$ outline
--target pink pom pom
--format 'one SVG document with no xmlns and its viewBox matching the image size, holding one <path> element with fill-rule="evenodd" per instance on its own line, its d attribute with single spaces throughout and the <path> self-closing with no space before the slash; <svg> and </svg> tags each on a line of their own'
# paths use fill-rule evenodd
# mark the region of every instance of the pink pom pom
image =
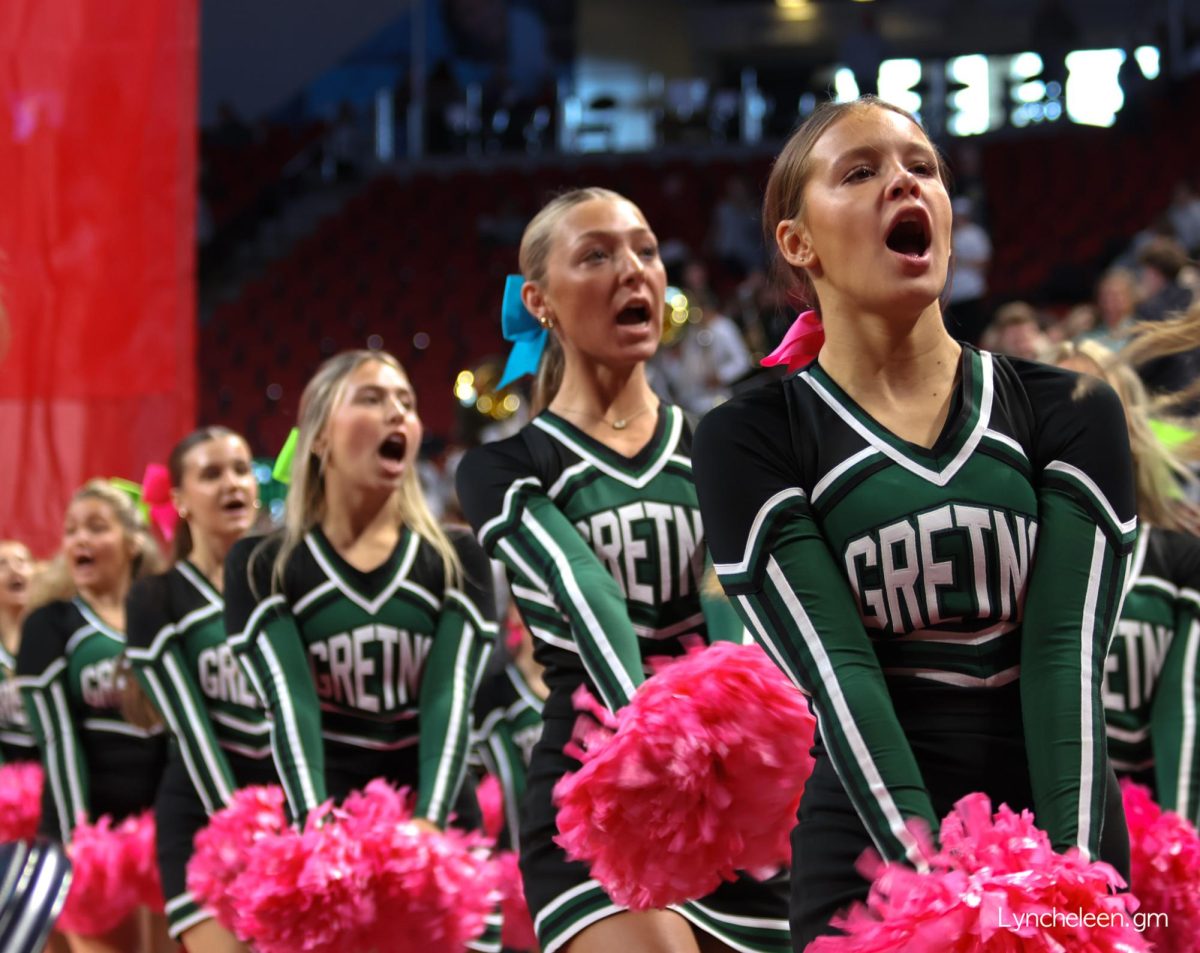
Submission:
<svg viewBox="0 0 1200 953">
<path fill-rule="evenodd" d="M 516 853 L 504 850 L 498 854 L 496 860 L 500 876 L 501 904 L 503 918 L 502 945 L 512 950 L 531 951 L 537 949 L 537 940 L 532 917 L 524 893 L 523 881 Z"/>
<path fill-rule="evenodd" d="M 428 832 L 412 822 L 406 792 L 377 779 L 348 797 L 340 809 L 326 805 L 310 815 L 302 832 L 285 826 L 279 789 L 244 791 L 197 836 L 197 854 L 189 868 L 189 888 L 233 930 L 260 953 L 319 951 L 323 953 L 461 953 L 467 942 L 484 932 L 484 917 L 498 901 L 498 872 L 487 859 L 488 842 L 476 834 Z"/>
<path fill-rule="evenodd" d="M 1061 953 L 1070 949 L 1096 953 L 1136 953 L 1150 949 L 1132 924 L 1137 901 L 1127 894 L 1111 893 L 1124 884 L 1114 868 L 1102 862 L 1087 862 L 1076 849 L 1060 855 L 1052 850 L 1048 836 L 1036 827 L 1028 810 L 1018 815 L 1003 805 L 993 816 L 987 796 L 976 793 L 961 799 L 941 825 L 942 849 L 931 858 L 931 873 L 921 874 L 904 865 L 867 859 L 863 869 L 874 867 L 875 876 L 866 905 L 858 904 L 831 922 L 846 935 L 819 938 L 808 946 L 808 953 Z"/>
<path fill-rule="evenodd" d="M 324 953 L 361 953 L 372 948 L 367 935 L 376 918 L 370 866 L 365 861 L 361 847 L 326 805 L 310 814 L 302 832 L 289 827 L 253 841 L 245 853 L 245 868 L 229 887 L 228 898 L 235 911 L 234 932 L 260 953 L 298 953 L 315 950 Z"/>
<path fill-rule="evenodd" d="M 810 754 L 815 723 L 803 696 L 758 647 L 719 643 L 662 664 L 619 713 L 600 717 L 616 729 L 601 728 L 585 733 L 582 770 L 564 777 L 555 788 L 560 843 L 571 858 L 583 860 L 614 901 L 635 910 L 661 907 L 706 895 L 740 869 L 765 877 L 790 859 L 789 835 L 804 786 L 812 766 Z"/>
<path fill-rule="evenodd" d="M 218 921 L 230 930 L 235 930 L 235 910 L 229 895 L 230 888 L 245 864 L 245 855 L 253 843 L 264 836 L 279 834 L 286 826 L 283 790 L 277 786 L 251 786 L 236 791 L 227 807 L 215 813 L 205 828 L 198 832 L 195 838 L 195 850 L 187 868 L 187 886 L 199 904 L 213 912 Z"/>
<path fill-rule="evenodd" d="M 122 821 L 116 831 L 123 840 L 126 875 L 138 887 L 139 903 L 158 913 L 163 913 L 165 905 L 157 860 L 156 843 L 156 824 L 152 812 L 148 811 Z"/>
<path fill-rule="evenodd" d="M 140 905 L 145 884 L 132 876 L 130 855 L 137 852 L 137 847 L 129 849 L 130 828 L 123 825 L 114 829 L 109 817 L 105 816 L 93 825 L 81 820 L 74 829 L 68 852 L 74 871 L 67 899 L 58 924 L 60 931 L 87 936 L 98 936 L 113 930 Z"/>
<path fill-rule="evenodd" d="M 370 870 L 370 891 L 381 917 L 369 930 L 370 939 L 363 947 L 382 953 L 460 953 L 468 942 L 484 932 L 486 915 L 493 910 L 498 900 L 499 872 L 487 857 L 490 843 L 479 835 L 452 830 L 437 834 L 411 823 L 403 791 L 398 791 L 379 779 L 371 782 L 364 793 L 347 799 L 340 822 L 362 851 L 364 869 Z"/>
<path fill-rule="evenodd" d="M 36 836 L 40 821 L 43 774 L 40 764 L 36 762 L 16 762 L 0 766 L 0 843 L 21 840 L 30 840 Z"/>
<path fill-rule="evenodd" d="M 482 816 L 482 829 L 486 835 L 494 840 L 498 838 L 505 825 L 503 792 L 499 780 L 493 775 L 489 774 L 481 781 L 476 790 L 476 794 Z"/>
<path fill-rule="evenodd" d="M 1131 890 L 1139 900 L 1146 927 L 1143 936 L 1152 943 L 1156 953 L 1188 953 L 1200 949 L 1200 837 L 1192 824 L 1175 812 L 1162 810 L 1151 798 L 1148 789 L 1125 779 L 1121 785 L 1131 847 Z"/>
</svg>

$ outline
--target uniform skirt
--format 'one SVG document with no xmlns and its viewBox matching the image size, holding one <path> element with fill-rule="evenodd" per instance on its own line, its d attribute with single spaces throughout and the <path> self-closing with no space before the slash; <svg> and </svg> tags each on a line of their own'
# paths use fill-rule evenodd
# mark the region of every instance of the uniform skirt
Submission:
<svg viewBox="0 0 1200 953">
<path fill-rule="evenodd" d="M 211 913 L 199 906 L 187 889 L 186 870 L 194 850 L 194 837 L 208 822 L 208 816 L 187 772 L 178 749 L 173 746 L 155 802 L 157 860 L 165 899 L 169 935 L 177 941 L 185 931 L 211 917 Z M 258 760 L 224 751 L 238 786 L 279 784 L 271 756 Z"/>
<path fill-rule="evenodd" d="M 559 701 L 561 694 L 547 702 L 542 736 L 533 752 L 525 798 L 521 812 L 521 869 L 526 896 L 543 953 L 555 953 L 587 926 L 623 911 L 589 875 L 586 864 L 567 860 L 564 850 L 552 841 L 558 830 L 551 792 L 562 775 L 579 769 L 579 762 L 562 752 L 571 737 L 577 716 Z M 744 953 L 782 953 L 791 949 L 788 933 L 788 879 L 785 872 L 762 884 L 746 876 L 722 885 L 704 898 L 672 908 L 699 930 Z"/>
<path fill-rule="evenodd" d="M 84 732 L 81 741 L 85 755 L 88 791 L 89 820 L 93 822 L 108 814 L 115 823 L 153 807 L 167 759 L 167 740 L 160 734 L 145 738 Z M 41 818 L 39 833 L 54 840 L 60 839 L 59 817 L 48 777 L 43 789 Z"/>
<path fill-rule="evenodd" d="M 1034 808 L 1022 724 L 1018 682 L 995 689 L 966 689 L 930 683 L 911 685 L 889 684 L 894 707 L 909 740 L 938 817 L 945 817 L 959 798 L 979 790 L 990 796 L 994 809 L 1003 803 L 1016 811 Z M 816 936 L 839 932 L 828 925 L 831 918 L 854 901 L 866 900 L 870 884 L 856 871 L 856 862 L 873 844 L 835 772 L 819 737 L 814 747 L 815 767 L 806 789 L 792 836 L 793 858 L 791 921 L 794 950 L 800 953 Z M 1110 767 L 1100 855 L 1129 881 L 1129 847 L 1120 791 Z"/>
</svg>

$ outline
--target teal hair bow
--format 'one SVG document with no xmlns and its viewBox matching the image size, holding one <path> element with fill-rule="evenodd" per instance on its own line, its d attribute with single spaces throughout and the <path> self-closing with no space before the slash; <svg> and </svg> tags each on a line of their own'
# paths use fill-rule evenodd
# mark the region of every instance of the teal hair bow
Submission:
<svg viewBox="0 0 1200 953">
<path fill-rule="evenodd" d="M 523 376 L 536 373 L 540 359 L 546 345 L 548 332 L 524 306 L 521 295 L 525 279 L 520 275 L 508 275 L 506 280 L 501 312 L 503 337 L 513 345 L 497 388 L 501 389 Z"/>
</svg>

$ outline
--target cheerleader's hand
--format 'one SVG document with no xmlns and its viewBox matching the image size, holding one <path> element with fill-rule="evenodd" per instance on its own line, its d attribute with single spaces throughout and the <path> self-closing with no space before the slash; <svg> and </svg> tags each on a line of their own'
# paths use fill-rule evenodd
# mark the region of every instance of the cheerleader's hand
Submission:
<svg viewBox="0 0 1200 953">
<path fill-rule="evenodd" d="M 441 834 L 442 832 L 441 828 L 433 822 L 426 818 L 411 818 L 411 823 L 419 830 L 426 833 Z"/>
</svg>

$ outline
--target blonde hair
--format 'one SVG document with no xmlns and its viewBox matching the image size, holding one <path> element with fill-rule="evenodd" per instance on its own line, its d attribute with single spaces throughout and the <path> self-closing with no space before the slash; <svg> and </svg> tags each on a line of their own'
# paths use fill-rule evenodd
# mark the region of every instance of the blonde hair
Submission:
<svg viewBox="0 0 1200 953">
<path fill-rule="evenodd" d="M 133 541 L 135 549 L 131 562 L 130 581 L 159 572 L 164 568 L 164 560 L 156 542 L 140 518 L 139 512 L 128 495 L 102 479 L 91 479 L 74 493 L 69 505 L 84 499 L 95 499 L 107 504 L 112 511 L 126 538 Z M 54 601 L 69 600 L 79 595 L 61 549 L 44 570 L 35 576 L 30 593 L 28 612 Z"/>
<path fill-rule="evenodd" d="M 1187 530 L 1187 524 L 1181 519 L 1179 508 L 1181 484 L 1196 485 L 1197 481 L 1189 467 L 1187 454 L 1170 449 L 1155 434 L 1150 424 L 1154 404 L 1141 380 L 1122 354 L 1118 355 L 1095 341 L 1084 340 L 1060 344 L 1054 355 L 1055 364 L 1073 357 L 1082 357 L 1095 365 L 1097 377 L 1114 388 L 1124 407 L 1131 447 L 1139 519 L 1153 526 L 1169 529 Z M 1085 392 L 1094 382 L 1084 374 L 1077 387 L 1076 396 Z"/>
<path fill-rule="evenodd" d="M 540 285 L 545 281 L 548 261 L 555 233 L 560 222 L 571 209 L 586 202 L 597 200 L 632 202 L 620 193 L 600 187 L 584 187 L 565 192 L 550 200 L 530 221 L 523 232 L 519 252 L 519 269 L 525 280 Z M 540 361 L 531 399 L 531 410 L 535 414 L 544 409 L 553 399 L 561 385 L 564 368 L 563 352 L 556 334 L 551 333 Z"/>
<path fill-rule="evenodd" d="M 272 591 L 281 591 L 288 562 L 308 531 L 322 520 L 326 511 L 324 468 L 326 459 L 314 451 L 315 443 L 325 430 L 334 409 L 343 398 L 348 378 L 360 367 L 371 362 L 383 363 L 404 375 L 404 369 L 395 357 L 384 351 L 355 350 L 340 353 L 324 362 L 307 384 L 300 400 L 297 441 L 281 532 L 282 542 L 272 568 Z M 443 563 L 447 585 L 456 584 L 462 578 L 462 567 L 452 543 L 429 509 L 420 484 L 417 467 L 406 467 L 394 497 L 399 521 L 425 540 L 436 550 Z M 250 583 L 255 589 L 253 568 L 262 550 L 262 543 L 255 550 L 250 561 Z"/>
<path fill-rule="evenodd" d="M 1200 348 L 1200 301 L 1185 311 L 1167 320 L 1136 323 L 1129 332 L 1129 343 L 1121 352 L 1121 358 L 1134 367 L 1141 367 L 1159 358 L 1181 354 Z M 1155 414 L 1169 414 L 1193 404 L 1200 396 L 1200 376 L 1181 391 L 1155 395 L 1150 399 Z"/>
</svg>

